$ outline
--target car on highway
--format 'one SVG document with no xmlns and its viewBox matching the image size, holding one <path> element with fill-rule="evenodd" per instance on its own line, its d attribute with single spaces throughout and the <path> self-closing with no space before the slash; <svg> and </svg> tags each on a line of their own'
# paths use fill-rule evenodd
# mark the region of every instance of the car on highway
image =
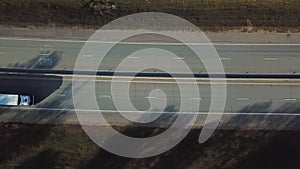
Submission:
<svg viewBox="0 0 300 169">
<path fill-rule="evenodd" d="M 50 67 L 53 65 L 53 60 L 52 56 L 54 53 L 53 47 L 51 45 L 43 44 L 45 45 L 41 45 L 40 50 L 39 58 L 40 56 L 38 63 L 39 66 Z"/>
<path fill-rule="evenodd" d="M 40 57 L 39 64 L 41 66 L 45 66 L 49 67 L 53 65 L 53 59 L 48 57 L 42 57 L 41 59 Z"/>
</svg>

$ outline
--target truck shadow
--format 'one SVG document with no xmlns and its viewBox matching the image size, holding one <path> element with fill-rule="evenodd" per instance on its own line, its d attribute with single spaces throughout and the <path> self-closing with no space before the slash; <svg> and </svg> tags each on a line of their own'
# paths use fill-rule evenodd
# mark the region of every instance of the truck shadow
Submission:
<svg viewBox="0 0 300 169">
<path fill-rule="evenodd" d="M 33 95 L 35 98 L 35 102 L 36 104 L 40 102 L 46 98 L 50 95 L 61 86 L 62 82 L 62 77 L 49 75 L 30 75 L 10 74 L 0 74 L 0 93 L 10 94 L 14 94 Z"/>
<path fill-rule="evenodd" d="M 6 162 L 11 158 L 15 158 L 17 152 L 25 152 L 32 147 L 36 147 L 49 138 L 53 127 L 52 122 L 55 122 L 61 124 L 64 120 L 64 116 L 69 112 L 65 111 L 58 111 L 38 110 L 34 111 L 30 110 L 12 109 L 5 107 L 4 109 L 0 109 L 0 117 L 1 121 L 10 121 L 3 126 L 1 126 L 10 131 L 11 134 L 5 135 L 6 139 L 0 143 L 0 147 L 2 151 L 0 154 L 0 164 Z M 36 103 L 39 103 L 48 97 L 62 85 L 62 78 L 57 76 L 33 75 L 9 75 L 8 79 L 6 75 L 0 75 L 0 89 L 1 93 L 14 93 L 19 94 L 34 95 L 36 99 Z M 59 157 L 60 153 L 50 148 L 51 149 L 44 150 L 29 158 L 24 160 L 17 168 L 39 168 L 43 165 L 43 168 L 55 168 L 55 165 Z M 54 107 L 63 104 L 60 100 L 49 98 L 46 104 Z M 69 86 L 64 90 L 69 90 L 71 86 Z M 46 124 L 48 120 L 50 124 Z M 38 124 L 40 123 L 44 123 L 44 125 Z M 29 124 L 22 124 L 27 123 Z"/>
</svg>

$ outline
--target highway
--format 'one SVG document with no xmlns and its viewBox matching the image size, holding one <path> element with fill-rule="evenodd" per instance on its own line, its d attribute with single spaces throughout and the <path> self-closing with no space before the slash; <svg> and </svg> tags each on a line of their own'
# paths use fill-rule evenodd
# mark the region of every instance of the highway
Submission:
<svg viewBox="0 0 300 169">
<path fill-rule="evenodd" d="M 38 123 L 77 123 L 72 98 L 72 75 L 63 72 L 72 71 L 84 41 L 74 40 L 62 40 L 19 38 L 8 38 L 0 37 L 0 69 L 9 71 L 0 73 L 0 93 L 18 93 L 34 95 L 37 105 L 30 107 L 0 107 L 0 121 L 8 121 Z M 254 128 L 278 130 L 294 129 L 299 130 L 300 104 L 300 82 L 299 78 L 289 79 L 284 78 L 274 79 L 241 79 L 237 78 L 231 79 L 227 78 L 227 95 L 225 108 L 220 126 L 224 128 Z M 260 75 L 300 75 L 300 44 L 219 44 L 214 44 L 225 69 L 225 73 L 241 75 L 245 74 Z M 131 102 L 138 111 L 124 110 L 133 113 L 140 113 L 139 111 L 145 111 L 150 107 L 150 101 L 160 102 L 159 98 L 148 96 L 153 89 L 160 89 L 165 92 L 167 99 L 166 111 L 171 115 L 180 109 L 180 96 L 179 89 L 176 83 L 168 78 L 139 77 L 132 81 L 129 92 Z M 136 50 L 147 48 L 159 48 L 174 52 L 188 65 L 195 74 L 203 74 L 207 73 L 202 63 L 191 53 L 187 52 L 186 47 L 178 44 L 152 43 L 139 43 L 131 42 L 117 45 L 112 52 L 107 55 L 97 70 L 103 72 L 113 72 L 125 56 Z M 117 123 L 129 123 L 118 115 L 111 94 L 111 76 L 97 76 L 95 93 L 99 107 L 102 111 L 107 113 L 107 118 L 111 121 Z M 210 92 L 210 85 L 206 78 L 198 78 L 197 81 L 201 97 L 192 96 L 184 98 L 188 101 L 201 103 L 199 110 L 195 111 L 193 106 L 186 112 L 199 114 L 198 126 L 202 126 L 209 109 L 211 99 Z M 55 74 L 41 74 L 37 75 L 32 72 L 28 74 L 17 75 L 10 72 L 11 68 L 25 70 L 56 70 Z M 95 43 L 94 48 L 100 50 L 113 42 Z M 52 65 L 41 65 L 41 58 L 52 58 Z M 52 55 L 40 55 L 45 48 L 52 50 Z M 126 77 L 120 77 L 119 87 L 127 83 Z M 208 44 L 191 44 L 203 49 Z M 121 101 L 126 99 L 122 94 L 123 90 L 118 96 Z M 90 113 L 98 113 L 97 110 L 81 110 Z M 135 63 L 139 65 L 139 57 L 133 57 Z M 84 55 L 83 57 L 92 58 L 96 55 Z M 188 81 L 182 85 L 190 86 Z M 160 60 L 151 60 L 154 64 Z M 149 69 L 144 72 L 153 72 Z"/>
<path fill-rule="evenodd" d="M 227 79 L 228 86 L 227 87 L 228 92 L 226 102 L 223 118 L 223 126 L 228 126 L 227 120 L 238 117 L 238 120 L 248 120 L 253 119 L 249 122 L 239 122 L 237 127 L 253 127 L 253 123 L 261 125 L 260 128 L 269 129 L 290 129 L 292 124 L 293 129 L 300 129 L 299 121 L 300 113 L 299 114 L 300 106 L 300 80 L 296 79 L 249 79 L 245 80 L 241 79 Z M 30 107 L 0 107 L 0 121 L 12 121 L 38 123 L 38 122 L 61 123 L 68 122 L 72 123 L 77 121 L 73 106 L 72 95 L 72 75 L 25 75 L 1 74 L 0 78 L 1 82 L 0 86 L 1 92 L 8 92 L 12 93 L 16 92 L 35 95 L 37 105 Z M 173 114 L 180 109 L 180 93 L 177 85 L 172 79 L 158 78 L 135 78 L 131 83 L 129 92 L 132 104 L 140 111 L 145 111 L 150 107 L 149 100 L 155 100 L 160 98 L 153 97 L 149 97 L 149 93 L 155 89 L 161 89 L 165 93 L 168 100 L 166 107 L 169 114 Z M 121 122 L 119 115 L 118 115 L 111 96 L 111 77 L 106 77 L 98 76 L 95 81 L 96 87 L 95 91 L 98 104 L 100 109 L 108 114 L 110 120 L 116 122 Z M 198 122 L 203 124 L 210 105 L 210 83 L 205 79 L 197 79 L 197 83 L 201 97 L 197 98 L 192 96 L 184 98 L 191 102 L 196 101 L 200 101 L 200 109 L 196 112 L 202 119 Z M 125 77 L 120 77 L 119 83 L 120 87 L 129 81 Z M 273 125 L 269 127 L 269 123 L 262 123 L 263 121 L 273 119 Z M 80 110 L 89 113 L 98 113 L 97 110 Z M 181 85 L 191 85 L 188 79 Z M 120 91 L 119 99 L 125 99 Z M 195 113 L 192 105 L 189 113 Z M 124 112 L 129 110 L 120 110 Z M 131 112 L 135 114 L 140 112 Z M 82 76 L 83 80 L 86 76 Z M 292 121 L 291 123 L 286 123 Z"/>
<path fill-rule="evenodd" d="M 300 74 L 300 47 L 299 49 L 300 44 L 214 44 L 222 62 L 226 73 L 231 74 Z M 0 38 L 0 55 L 1 59 L 0 68 L 20 68 L 41 69 L 64 70 L 73 70 L 78 55 L 85 41 L 71 40 L 58 40 L 15 38 Z M 145 48 L 159 48 L 172 51 L 178 55 L 191 69 L 194 73 L 207 74 L 206 70 L 201 62 L 191 53 L 187 52 L 184 46 L 176 44 L 160 44 L 124 43 L 115 47 L 113 52 L 109 53 L 105 58 L 99 67 L 98 71 L 114 71 L 122 59 L 130 52 Z M 43 66 L 39 65 L 40 59 L 42 56 L 40 55 L 41 49 L 46 47 L 53 49 L 54 55 L 50 56 L 53 60 L 52 66 Z M 109 41 L 105 43 L 96 43 L 95 48 L 99 49 L 104 48 L 111 44 Z M 134 56 L 135 63 L 139 64 L 139 58 Z M 199 45 L 200 49 L 205 47 L 206 44 Z M 87 55 L 83 57 L 96 57 L 92 55 Z M 160 60 L 152 61 L 154 64 Z M 149 72 L 154 70 L 145 70 Z"/>
</svg>

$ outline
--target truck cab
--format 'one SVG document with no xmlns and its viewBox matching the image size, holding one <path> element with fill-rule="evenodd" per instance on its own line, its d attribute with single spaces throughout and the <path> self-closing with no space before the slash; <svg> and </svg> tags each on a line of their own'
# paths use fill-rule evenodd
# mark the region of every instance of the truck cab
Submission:
<svg viewBox="0 0 300 169">
<path fill-rule="evenodd" d="M 33 97 L 24 95 L 20 95 L 19 100 L 20 100 L 19 103 L 20 106 L 29 106 L 34 104 L 34 100 Z"/>
</svg>

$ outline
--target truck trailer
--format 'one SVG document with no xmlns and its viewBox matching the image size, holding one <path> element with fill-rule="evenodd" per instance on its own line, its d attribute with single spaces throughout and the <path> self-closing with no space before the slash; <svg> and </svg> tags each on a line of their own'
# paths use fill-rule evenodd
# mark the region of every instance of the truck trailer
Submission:
<svg viewBox="0 0 300 169">
<path fill-rule="evenodd" d="M 34 105 L 34 96 L 23 95 L 17 94 L 0 94 L 0 105 L 3 106 L 29 106 Z"/>
</svg>

